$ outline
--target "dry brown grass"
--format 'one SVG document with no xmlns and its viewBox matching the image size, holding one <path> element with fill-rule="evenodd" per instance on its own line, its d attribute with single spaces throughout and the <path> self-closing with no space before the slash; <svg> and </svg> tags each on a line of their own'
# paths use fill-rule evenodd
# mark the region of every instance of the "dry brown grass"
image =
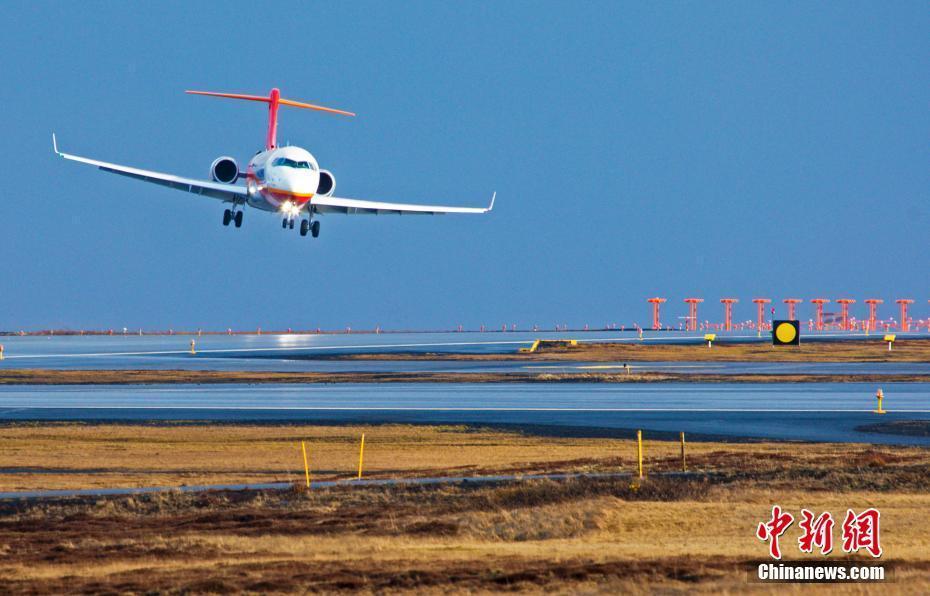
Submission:
<svg viewBox="0 0 930 596">
<path fill-rule="evenodd" d="M 628 479 L 586 479 L 508 483 L 493 486 L 361 487 L 258 492 L 162 493 L 148 495 L 0 503 L 0 585 L 6 593 L 61 592 L 157 592 L 454 591 L 641 592 L 658 590 L 711 592 L 776 591 L 746 581 L 747 573 L 766 553 L 752 531 L 776 503 L 796 514 L 801 507 L 842 515 L 846 508 L 879 507 L 886 562 L 896 564 L 896 583 L 884 587 L 917 593 L 930 588 L 930 550 L 926 536 L 930 491 L 930 452 L 923 449 L 853 445 L 688 443 L 690 467 L 706 473 L 687 479 L 663 478 L 658 473 L 678 466 L 678 443 L 647 438 L 647 468 L 653 475 L 636 488 Z M 448 474 L 505 471 L 564 471 L 633 469 L 633 442 L 627 439 L 554 438 L 467 427 L 361 426 L 118 426 L 43 425 L 4 427 L 0 433 L 0 467 L 49 465 L 116 467 L 124 470 L 103 475 L 110 483 L 124 474 L 135 483 L 178 477 L 178 469 L 224 482 L 240 478 L 243 469 L 258 480 L 296 476 L 301 462 L 296 441 L 308 438 L 318 459 L 334 478 L 349 476 L 356 462 L 358 437 L 364 430 L 372 475 Z M 98 473 L 55 477 L 58 486 L 99 486 Z M 877 592 L 877 586 L 849 586 L 856 593 Z M 785 551 L 798 558 L 790 530 Z M 778 586 L 778 591 L 801 591 L 801 586 Z M 23 483 L 6 473 L 5 483 Z"/>
<path fill-rule="evenodd" d="M 752 537 L 755 525 L 766 517 L 773 501 L 794 512 L 802 507 L 831 511 L 878 506 L 883 516 L 884 561 L 897 565 L 898 586 L 915 592 L 930 584 L 930 558 L 922 520 L 930 499 L 924 494 L 856 492 L 843 494 L 702 484 L 657 490 L 673 499 L 663 501 L 641 494 L 655 479 L 633 492 L 627 483 L 612 481 L 532 482 L 506 487 L 460 488 L 342 488 L 300 493 L 186 495 L 176 494 L 112 498 L 26 506 L 0 516 L 0 579 L 7 592 L 164 591 L 324 591 L 341 590 L 494 591 L 499 589 L 610 592 L 633 589 L 747 590 L 746 571 L 765 557 L 765 546 Z"/>
<path fill-rule="evenodd" d="M 493 354 L 399 353 L 339 355 L 331 359 L 360 360 L 494 360 L 626 362 L 647 361 L 729 361 L 798 362 L 930 362 L 930 339 L 903 339 L 895 343 L 893 351 L 889 352 L 881 334 L 876 334 L 868 338 L 839 341 L 822 340 L 802 342 L 798 347 L 774 347 L 767 343 L 728 343 L 724 337 L 709 349 L 703 344 L 688 344 L 634 342 L 612 343 L 582 343 L 575 347 L 547 347 L 534 353 Z"/>
<path fill-rule="evenodd" d="M 0 491 L 296 481 L 304 477 L 299 441 L 307 441 L 314 480 L 346 479 L 356 474 L 360 434 L 366 433 L 365 477 L 432 476 L 514 473 L 633 471 L 635 463 L 633 432 L 618 430 L 615 438 L 541 436 L 522 432 L 457 426 L 373 425 L 209 425 L 179 424 L 102 425 L 68 424 L 17 424 L 0 427 Z M 767 478 L 806 482 L 804 478 L 784 477 L 789 470 L 804 469 L 817 474 L 817 483 L 833 482 L 832 489 L 847 485 L 878 487 L 892 470 L 897 483 L 920 484 L 921 472 L 930 462 L 927 451 L 919 448 L 880 448 L 863 445 L 840 445 L 773 443 L 727 444 L 688 440 L 687 455 L 690 470 L 739 475 L 751 470 L 755 477 L 766 473 Z M 655 440 L 646 432 L 647 467 L 654 471 L 679 470 L 679 444 L 675 441 Z M 855 478 L 843 477 L 854 463 Z M 869 469 L 871 474 L 861 475 L 859 469 Z"/>
<path fill-rule="evenodd" d="M 930 374 L 913 373 L 895 374 L 763 374 L 693 373 L 636 371 L 635 367 L 623 373 L 618 365 L 604 366 L 611 371 L 595 370 L 596 366 L 580 367 L 578 372 L 541 373 L 535 372 L 465 373 L 433 373 L 429 372 L 377 373 L 362 372 L 352 373 L 278 372 L 171 370 L 54 370 L 10 369 L 0 371 L 0 385 L 120 385 L 143 384 L 322 384 L 345 383 L 640 383 L 688 382 L 693 383 L 751 383 L 930 382 Z"/>
</svg>

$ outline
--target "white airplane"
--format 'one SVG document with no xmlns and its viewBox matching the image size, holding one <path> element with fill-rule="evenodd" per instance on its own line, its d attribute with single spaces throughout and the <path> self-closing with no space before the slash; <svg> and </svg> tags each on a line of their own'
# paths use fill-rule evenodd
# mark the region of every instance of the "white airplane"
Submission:
<svg viewBox="0 0 930 596">
<path fill-rule="evenodd" d="M 221 200 L 233 206 L 224 210 L 223 225 L 228 226 L 232 221 L 237 228 L 242 226 L 244 206 L 281 214 L 283 228 L 294 228 L 295 220 L 300 219 L 299 233 L 305 237 L 309 231 L 314 238 L 319 235 L 320 223 L 313 215 L 330 213 L 353 214 L 483 214 L 491 211 L 496 197 L 494 192 L 487 208 L 456 207 L 382 202 L 334 197 L 335 178 L 331 172 L 320 168 L 314 156 L 304 149 L 294 146 L 278 147 L 276 140 L 278 106 L 284 105 L 349 116 L 354 113 L 281 98 L 279 89 L 274 88 L 267 97 L 250 95 L 196 91 L 186 91 L 191 94 L 264 102 L 269 106 L 269 118 L 265 149 L 256 153 L 249 162 L 245 173 L 232 157 L 222 156 L 213 161 L 211 168 L 212 181 L 199 180 L 105 162 L 60 152 L 53 132 L 53 150 L 62 158 L 96 166 L 101 170 Z M 245 186 L 235 183 L 241 178 L 245 178 Z"/>
</svg>

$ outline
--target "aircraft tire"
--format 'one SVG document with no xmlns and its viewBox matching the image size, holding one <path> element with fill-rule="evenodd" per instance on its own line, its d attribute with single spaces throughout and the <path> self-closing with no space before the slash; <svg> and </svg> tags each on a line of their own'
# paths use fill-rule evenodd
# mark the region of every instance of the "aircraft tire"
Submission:
<svg viewBox="0 0 930 596">
<path fill-rule="evenodd" d="M 282 222 L 282 229 L 286 229 L 287 227 L 287 219 L 283 219 Z"/>
<path fill-rule="evenodd" d="M 314 221 L 310 226 L 311 233 L 313 238 L 317 238 L 319 236 L 320 230 L 320 222 L 318 221 Z"/>
<path fill-rule="evenodd" d="M 225 208 L 223 216 L 223 224 L 224 226 L 228 226 L 232 218 L 232 215 L 230 210 Z"/>
<path fill-rule="evenodd" d="M 294 221 L 295 220 L 291 219 L 289 221 L 289 227 L 290 229 L 294 229 Z"/>
<path fill-rule="evenodd" d="M 240 210 L 240 211 L 236 212 L 234 219 L 235 225 L 236 228 L 240 228 L 242 224 L 243 218 L 243 214 L 244 212 Z"/>
<path fill-rule="evenodd" d="M 310 228 L 310 226 L 309 222 L 305 219 L 303 219 L 302 221 L 301 219 L 300 230 L 299 229 L 301 237 L 302 236 L 306 236 Z"/>
</svg>

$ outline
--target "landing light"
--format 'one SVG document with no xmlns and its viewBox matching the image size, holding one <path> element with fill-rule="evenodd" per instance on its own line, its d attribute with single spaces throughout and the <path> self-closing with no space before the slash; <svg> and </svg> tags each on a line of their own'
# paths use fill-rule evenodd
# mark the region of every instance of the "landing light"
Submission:
<svg viewBox="0 0 930 596">
<path fill-rule="evenodd" d="M 290 201 L 286 201 L 280 206 L 280 211 L 285 214 L 293 217 L 298 215 L 300 213 L 301 207 L 295 204 Z"/>
</svg>

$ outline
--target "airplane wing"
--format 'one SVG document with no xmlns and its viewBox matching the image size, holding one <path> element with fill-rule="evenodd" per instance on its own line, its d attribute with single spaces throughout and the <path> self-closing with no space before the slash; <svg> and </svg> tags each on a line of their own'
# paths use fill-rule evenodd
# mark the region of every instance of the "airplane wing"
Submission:
<svg viewBox="0 0 930 596">
<path fill-rule="evenodd" d="M 448 213 L 469 214 L 482 214 L 490 212 L 493 208 L 496 197 L 496 191 L 492 196 L 489 206 L 485 208 L 461 207 L 409 204 L 371 201 L 336 197 L 316 196 L 311 200 L 311 204 L 316 212 L 324 214 L 328 213 L 351 214 L 368 214 L 379 215 L 383 214 L 402 215 L 439 215 Z"/>
<path fill-rule="evenodd" d="M 60 152 L 57 146 L 57 140 L 53 134 L 53 149 L 58 156 L 70 160 L 96 166 L 101 170 L 201 195 L 219 199 L 225 202 L 244 203 L 247 197 L 245 187 L 229 184 L 187 178 L 100 161 L 83 157 Z"/>
</svg>

